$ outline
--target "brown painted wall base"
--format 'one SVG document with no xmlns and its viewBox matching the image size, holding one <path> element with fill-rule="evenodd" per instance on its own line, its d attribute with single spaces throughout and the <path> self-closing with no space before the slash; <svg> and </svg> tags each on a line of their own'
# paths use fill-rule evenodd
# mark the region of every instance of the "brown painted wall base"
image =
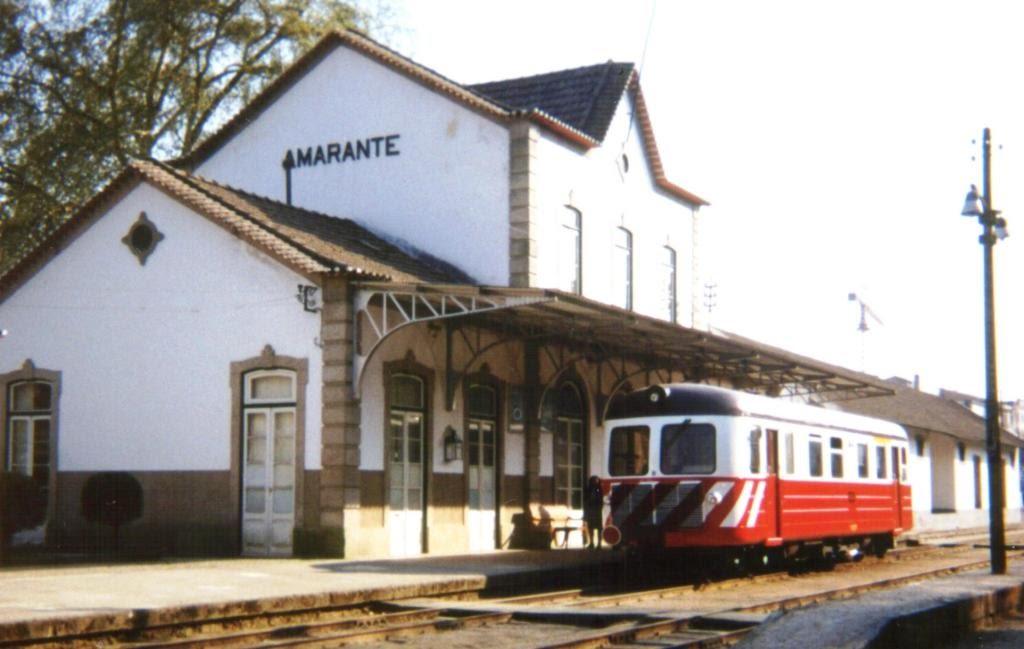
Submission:
<svg viewBox="0 0 1024 649">
<path fill-rule="evenodd" d="M 130 472 L 142 488 L 142 516 L 116 528 L 87 520 L 83 517 L 82 494 L 85 483 L 96 472 L 62 472 L 58 474 L 56 505 L 48 527 L 48 541 L 56 550 L 64 551 L 151 557 L 166 556 L 231 556 L 239 553 L 239 529 L 237 513 L 231 510 L 230 478 L 228 472 L 191 471 L 187 472 Z"/>
<path fill-rule="evenodd" d="M 56 504 L 48 525 L 47 542 L 54 551 L 132 557 L 236 556 L 240 554 L 240 530 L 239 513 L 233 506 L 232 480 L 230 471 L 144 471 L 128 473 L 137 480 L 142 489 L 142 512 L 140 517 L 116 528 L 87 520 L 83 515 L 82 494 L 85 482 L 97 472 L 60 472 L 57 476 Z M 323 529 L 318 527 L 318 504 L 315 499 L 319 483 L 319 471 L 306 471 L 302 521 L 297 519 L 294 540 L 294 553 L 299 556 L 342 556 L 344 546 L 341 529 Z"/>
</svg>

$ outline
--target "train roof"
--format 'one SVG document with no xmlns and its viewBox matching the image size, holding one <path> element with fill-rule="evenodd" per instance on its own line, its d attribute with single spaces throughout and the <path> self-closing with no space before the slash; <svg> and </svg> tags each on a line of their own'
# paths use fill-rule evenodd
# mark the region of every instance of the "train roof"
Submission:
<svg viewBox="0 0 1024 649">
<path fill-rule="evenodd" d="M 908 435 L 901 426 L 889 421 L 743 392 L 708 385 L 676 383 L 656 385 L 616 397 L 610 405 L 606 420 L 642 417 L 657 417 L 683 415 L 755 416 L 796 423 L 813 424 L 833 428 L 867 432 L 872 434 L 906 440 Z"/>
</svg>

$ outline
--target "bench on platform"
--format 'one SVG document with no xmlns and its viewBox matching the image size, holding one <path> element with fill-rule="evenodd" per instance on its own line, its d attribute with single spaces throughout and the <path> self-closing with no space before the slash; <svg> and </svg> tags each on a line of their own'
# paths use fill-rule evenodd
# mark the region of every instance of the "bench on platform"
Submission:
<svg viewBox="0 0 1024 649">
<path fill-rule="evenodd" d="M 530 509 L 533 525 L 540 529 L 548 530 L 550 534 L 550 544 L 556 547 L 568 548 L 571 533 L 580 533 L 581 544 L 585 544 L 588 537 L 587 526 L 581 515 L 574 515 L 566 505 L 531 505 Z M 561 542 L 558 541 L 561 534 Z"/>
</svg>

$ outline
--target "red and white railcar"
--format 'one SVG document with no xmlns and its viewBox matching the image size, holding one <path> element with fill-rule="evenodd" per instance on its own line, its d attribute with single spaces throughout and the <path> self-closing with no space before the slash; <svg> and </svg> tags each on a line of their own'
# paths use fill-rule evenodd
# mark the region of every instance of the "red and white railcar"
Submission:
<svg viewBox="0 0 1024 649">
<path fill-rule="evenodd" d="M 911 492 L 907 474 L 907 435 L 900 426 L 886 421 L 704 385 L 674 384 L 654 386 L 619 397 L 611 406 L 605 425 L 607 458 L 603 483 L 607 504 L 604 540 L 649 548 L 716 548 L 766 559 L 869 551 L 880 555 L 892 546 L 895 537 L 912 526 Z"/>
</svg>

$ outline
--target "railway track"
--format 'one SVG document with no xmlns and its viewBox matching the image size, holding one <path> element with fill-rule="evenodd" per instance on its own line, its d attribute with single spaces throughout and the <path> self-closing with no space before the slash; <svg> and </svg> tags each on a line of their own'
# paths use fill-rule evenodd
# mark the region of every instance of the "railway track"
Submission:
<svg viewBox="0 0 1024 649">
<path fill-rule="evenodd" d="M 678 647 L 710 647 L 731 644 L 762 622 L 770 613 L 952 573 L 987 566 L 987 552 L 974 548 L 920 548 L 905 549 L 883 560 L 869 559 L 857 564 L 840 564 L 832 571 L 809 571 L 801 574 L 773 573 L 708 582 L 703 581 L 620 592 L 571 590 L 467 601 L 415 600 L 256 615 L 150 627 L 138 630 L 50 638 L 24 646 L 40 648 L 98 648 L 107 647 L 196 649 L 202 647 L 234 648 L 335 647 L 372 643 L 376 647 L 421 647 L 442 649 L 523 647 L 570 648 L 651 646 Z"/>
</svg>

